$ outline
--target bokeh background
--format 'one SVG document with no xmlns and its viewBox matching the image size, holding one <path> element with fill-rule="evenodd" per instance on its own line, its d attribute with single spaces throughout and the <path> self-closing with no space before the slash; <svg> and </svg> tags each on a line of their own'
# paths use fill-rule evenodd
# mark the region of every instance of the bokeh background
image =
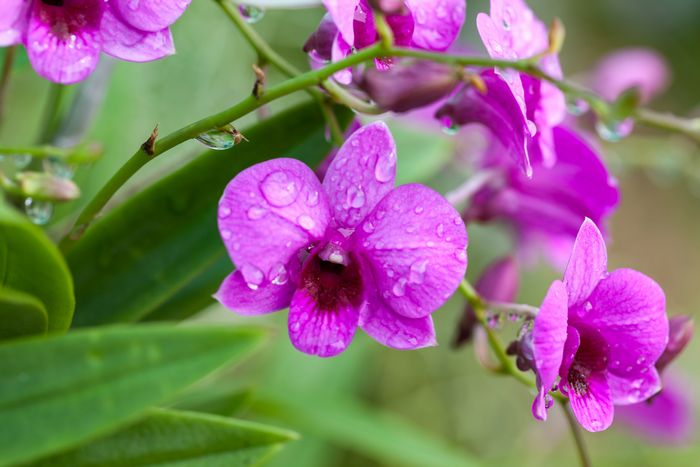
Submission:
<svg viewBox="0 0 700 467">
<path fill-rule="evenodd" d="M 531 394 L 513 380 L 492 376 L 477 364 L 471 346 L 454 352 L 449 345 L 464 302 L 457 296 L 435 315 L 440 347 L 414 352 L 398 352 L 378 346 L 360 332 L 347 352 L 329 361 L 296 353 L 286 338 L 286 313 L 246 321 L 214 306 L 193 319 L 227 323 L 263 320 L 278 330 L 273 340 L 259 355 L 231 373 L 218 376 L 216 388 L 234 389 L 230 411 L 238 417 L 264 421 L 298 430 L 303 436 L 270 463 L 274 466 L 425 466 L 430 465 L 555 466 L 576 465 L 575 451 L 564 420 L 556 406 L 547 424 L 534 421 L 530 413 Z M 257 57 L 213 1 L 197 0 L 173 29 L 179 54 L 162 61 L 145 64 L 104 61 L 102 77 L 89 83 L 99 95 L 100 81 L 108 80 L 103 102 L 85 124 L 86 139 L 100 141 L 105 147 L 104 157 L 92 166 L 81 168 L 75 176 L 85 195 L 81 199 L 58 208 L 48 229 L 53 236 L 61 234 L 71 216 L 139 146 L 157 122 L 163 134 L 247 97 L 254 79 L 250 67 Z M 698 315 L 700 300 L 700 149 L 680 137 L 641 130 L 618 144 L 599 143 L 622 188 L 622 204 L 611 222 L 610 267 L 633 267 L 655 278 L 666 290 L 669 314 Z M 667 58 L 672 74 L 671 88 L 651 104 L 654 108 L 687 115 L 700 113 L 700 1 L 694 0 L 587 0 L 530 0 L 530 5 L 545 22 L 559 16 L 567 27 L 567 40 L 561 56 L 566 75 L 580 81 L 601 57 L 618 47 L 639 46 L 655 48 Z M 608 432 L 585 436 L 595 466 L 700 466 L 699 436 L 680 446 L 665 446 L 637 436 L 628 427 L 617 423 Z M 454 139 L 436 132 L 421 133 L 404 120 L 393 124 L 399 150 L 399 182 L 425 182 L 444 192 L 454 185 Z M 42 113 L 50 86 L 34 74 L 22 52 L 17 60 L 0 135 L 0 146 L 29 145 L 41 139 Z M 308 66 L 300 47 L 323 15 L 321 8 L 289 11 L 269 11 L 256 27 L 280 53 L 301 68 Z M 500 226 L 470 226 L 469 275 L 473 280 L 490 260 L 510 250 L 509 238 Z M 115 203 L 197 154 L 202 147 L 191 141 L 152 163 L 119 194 Z M 696 340 L 673 365 L 695 402 L 694 415 L 700 414 L 700 345 Z M 521 302 L 537 305 L 556 272 L 541 264 L 522 272 Z M 476 12 L 489 10 L 486 0 L 470 1 L 462 41 L 483 53 L 474 25 Z M 307 97 L 301 93 L 270 105 L 270 114 Z M 241 127 L 264 116 L 257 113 L 236 124 Z M 517 327 L 506 324 L 504 337 L 513 336 Z M 282 78 L 271 70 L 268 81 L 275 82 Z"/>
</svg>

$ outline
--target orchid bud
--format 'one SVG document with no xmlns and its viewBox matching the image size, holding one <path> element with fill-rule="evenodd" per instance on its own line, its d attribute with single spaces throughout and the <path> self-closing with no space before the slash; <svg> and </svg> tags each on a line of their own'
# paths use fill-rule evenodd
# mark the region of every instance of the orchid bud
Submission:
<svg viewBox="0 0 700 467">
<path fill-rule="evenodd" d="M 563 23 L 560 19 L 555 17 L 552 21 L 550 28 L 548 32 L 548 53 L 554 55 L 558 54 L 561 50 L 563 46 L 566 34 L 565 28 Z"/>
<path fill-rule="evenodd" d="M 303 51 L 309 54 L 313 60 L 324 63 L 330 61 L 332 57 L 332 49 L 334 40 L 338 33 L 338 29 L 330 15 L 326 15 L 321 21 L 318 27 L 307 40 L 303 47 Z"/>
<path fill-rule="evenodd" d="M 656 369 L 660 372 L 669 364 L 681 353 L 692 338 L 694 333 L 694 323 L 692 318 L 688 316 L 683 315 L 674 317 L 669 320 L 669 340 L 665 350 L 656 362 Z"/>
<path fill-rule="evenodd" d="M 15 175 L 19 191 L 22 195 L 36 200 L 61 202 L 62 201 L 69 201 L 80 197 L 80 191 L 76 184 L 70 180 L 52 175 L 47 173 L 33 172 L 22 172 Z"/>
<path fill-rule="evenodd" d="M 385 15 L 405 15 L 409 12 L 403 0 L 368 0 L 368 2 L 373 10 L 374 10 Z"/>
<path fill-rule="evenodd" d="M 519 281 L 516 261 L 511 257 L 505 257 L 489 265 L 482 274 L 476 285 L 476 290 L 483 297 L 489 300 L 501 302 L 510 302 L 515 298 L 519 285 Z M 475 326 L 477 322 L 472 307 L 467 305 L 460 321 L 458 328 L 457 334 L 452 347 L 457 348 L 472 339 Z"/>
<path fill-rule="evenodd" d="M 426 106 L 448 95 L 460 81 L 458 72 L 452 67 L 440 63 L 409 60 L 405 60 L 397 63 L 388 70 L 382 70 L 372 67 L 368 67 L 360 78 L 359 85 L 378 105 L 382 109 L 399 113 Z"/>
</svg>

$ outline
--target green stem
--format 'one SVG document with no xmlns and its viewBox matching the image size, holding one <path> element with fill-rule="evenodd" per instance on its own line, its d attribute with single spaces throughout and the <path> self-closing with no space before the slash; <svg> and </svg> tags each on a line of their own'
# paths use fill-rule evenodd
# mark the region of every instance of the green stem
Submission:
<svg viewBox="0 0 700 467">
<path fill-rule="evenodd" d="M 94 147 L 82 145 L 72 148 L 65 148 L 48 145 L 42 145 L 31 147 L 0 147 L 0 155 L 6 155 L 27 154 L 36 159 L 42 159 L 50 157 L 60 159 L 68 163 L 73 163 L 78 164 L 94 162 L 101 156 L 101 151 L 98 147 Z"/>
<path fill-rule="evenodd" d="M 79 215 L 72 229 L 61 241 L 61 248 L 65 251 L 77 241 L 88 226 L 117 191 L 142 167 L 155 158 L 176 146 L 195 137 L 204 132 L 213 128 L 218 128 L 230 123 L 244 116 L 265 104 L 295 92 L 317 85 L 338 71 L 368 60 L 376 56 L 380 50 L 379 46 L 367 48 L 340 61 L 331 64 L 321 69 L 311 71 L 272 87 L 267 90 L 257 99 L 252 96 L 225 110 L 190 124 L 156 141 L 153 154 L 149 155 L 141 148 L 129 159 L 92 199 Z"/>
<path fill-rule="evenodd" d="M 12 68 L 16 54 L 16 46 L 9 46 L 5 52 L 5 58 L 3 62 L 2 71 L 0 75 L 0 125 L 2 124 L 5 108 L 5 98 L 9 85 Z"/>
<path fill-rule="evenodd" d="M 39 142 L 43 143 L 51 141 L 56 132 L 61 121 L 61 106 L 67 87 L 64 85 L 56 83 L 51 83 L 50 85 L 48 99 L 44 112 L 44 116 L 38 140 Z"/>
<path fill-rule="evenodd" d="M 510 357 L 508 356 L 502 343 L 494 331 L 489 327 L 486 317 L 486 303 L 466 279 L 463 279 L 460 284 L 459 289 L 473 309 L 477 320 L 485 331 L 490 346 L 496 358 L 501 366 L 502 372 L 510 375 L 523 384 L 530 388 L 534 387 L 534 381 L 524 373 L 518 370 Z"/>
<path fill-rule="evenodd" d="M 236 120 L 267 103 L 295 92 L 318 86 L 324 86 L 334 98 L 332 90 L 340 90 L 345 94 L 344 98 L 359 100 L 328 79 L 337 72 L 380 57 L 392 56 L 397 57 L 411 57 L 462 66 L 493 67 L 509 68 L 529 73 L 551 82 L 564 90 L 587 98 L 597 106 L 601 107 L 608 104 L 571 84 L 548 76 L 534 66 L 530 60 L 509 61 L 478 57 L 456 56 L 418 50 L 394 47 L 387 49 L 380 43 L 363 49 L 343 59 L 316 70 L 309 71 L 268 89 L 257 99 L 251 96 L 223 111 L 200 120 L 182 128 L 156 141 L 154 153 L 150 156 L 141 149 L 120 169 L 94 197 L 80 214 L 74 226 L 61 243 L 63 249 L 69 248 L 80 236 L 113 195 L 137 171 L 155 157 L 209 129 L 220 127 Z M 639 111 L 640 122 L 647 125 L 700 137 L 700 129 L 696 129 L 693 124 L 675 125 L 669 116 L 660 119 L 660 114 L 650 111 Z M 525 377 L 515 370 L 514 374 L 521 380 Z M 677 119 L 686 124 L 685 120 Z"/>
<path fill-rule="evenodd" d="M 587 451 L 581 430 L 578 424 L 570 410 L 567 404 L 561 404 L 561 407 L 569 426 L 577 451 L 581 467 L 592 467 L 590 457 Z"/>
</svg>

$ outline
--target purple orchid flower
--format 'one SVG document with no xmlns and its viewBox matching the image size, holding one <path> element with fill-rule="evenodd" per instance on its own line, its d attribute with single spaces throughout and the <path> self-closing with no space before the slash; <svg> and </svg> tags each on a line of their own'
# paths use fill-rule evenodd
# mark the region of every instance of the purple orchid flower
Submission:
<svg viewBox="0 0 700 467">
<path fill-rule="evenodd" d="M 663 390 L 644 402 L 619 408 L 619 414 L 621 421 L 630 428 L 653 441 L 671 444 L 679 444 L 690 440 L 695 430 L 693 400 L 687 390 L 688 384 L 682 384 L 682 380 L 672 374 L 666 373 L 666 367 L 681 353 L 692 338 L 694 330 L 693 320 L 686 316 L 677 316 L 669 319 L 669 341 L 664 352 L 657 361 L 655 366 L 663 381 Z"/>
<path fill-rule="evenodd" d="M 219 229 L 230 256 L 238 269 L 225 279 L 215 297 L 227 308 L 245 315 L 263 314 L 289 307 L 288 329 L 292 344 L 302 352 L 328 358 L 343 352 L 350 343 L 358 326 L 380 343 L 398 349 L 415 349 L 436 344 L 431 313 L 442 305 L 456 289 L 466 270 L 467 233 L 461 217 L 439 194 L 424 186 L 415 184 L 394 187 L 396 168 L 395 144 L 385 123 L 377 122 L 362 128 L 351 135 L 333 159 L 322 184 L 307 166 L 293 159 L 275 159 L 256 165 L 240 173 L 227 186 L 219 205 Z"/>
<path fill-rule="evenodd" d="M 404 0 L 405 10 L 386 16 L 386 20 L 394 35 L 394 41 L 396 45 L 429 50 L 442 51 L 447 50 L 458 37 L 465 19 L 466 9 L 464 0 Z M 372 9 L 366 0 L 323 0 L 328 14 L 322 21 L 318 29 L 307 42 L 304 49 L 316 62 L 326 62 L 340 60 L 356 50 L 375 44 L 379 39 L 375 25 Z M 348 85 L 353 79 L 349 69 L 335 74 L 336 80 Z M 386 68 L 388 63 L 384 60 L 376 60 L 378 68 Z"/>
<path fill-rule="evenodd" d="M 527 173 L 531 174 L 529 160 L 537 155 L 548 166 L 552 166 L 556 158 L 553 139 L 552 129 L 563 121 L 566 115 L 566 104 L 564 94 L 551 84 L 511 70 L 497 70 L 497 73 L 505 82 L 514 102 L 507 105 L 515 105 L 519 115 L 511 115 L 510 119 L 519 121 L 516 130 L 506 133 L 494 126 L 492 118 L 484 123 L 502 139 L 513 138 L 512 142 L 507 143 L 503 140 L 505 147 L 517 146 L 513 153 Z M 549 44 L 547 28 L 533 13 L 523 0 L 490 0 L 490 15 L 480 13 L 477 17 L 477 27 L 482 40 L 491 58 L 511 60 L 529 58 L 541 54 L 540 68 L 552 77 L 561 78 L 562 72 L 557 55 L 548 52 Z M 495 98 L 501 102 L 506 100 L 505 95 Z M 489 104 L 490 99 L 484 97 L 482 104 Z M 497 93 L 504 94 L 504 89 L 497 89 Z M 494 85 L 489 85 L 490 92 Z"/>
<path fill-rule="evenodd" d="M 619 49 L 605 56 L 598 64 L 590 79 L 592 88 L 603 97 L 611 101 L 615 100 L 625 91 L 636 86 L 640 92 L 642 103 L 647 103 L 667 87 L 670 79 L 670 73 L 667 65 L 663 57 L 652 49 L 638 48 Z"/>
<path fill-rule="evenodd" d="M 533 415 L 540 420 L 546 419 L 547 397 L 559 377 L 558 390 L 568 398 L 574 415 L 582 426 L 589 431 L 600 431 L 608 428 L 613 421 L 614 405 L 627 405 L 639 403 L 656 394 L 661 389 L 661 382 L 655 364 L 667 345 L 669 325 L 665 312 L 665 296 L 660 286 L 647 276 L 630 269 L 621 269 L 608 273 L 606 247 L 600 231 L 590 219 L 586 219 L 581 226 L 563 279 L 552 283 L 535 320 L 532 335 L 534 361 L 537 377 L 538 393 L 533 404 Z"/>
<path fill-rule="evenodd" d="M 492 144 L 478 164 L 477 170 L 492 175 L 485 177 L 486 183 L 474 193 L 465 214 L 466 222 L 475 221 L 486 222 L 503 221 L 510 226 L 515 236 L 522 259 L 526 262 L 537 256 L 537 251 L 543 251 L 555 266 L 564 267 L 580 225 L 586 217 L 598 225 L 603 225 L 619 203 L 619 191 L 616 183 L 595 151 L 582 139 L 574 133 L 562 127 L 555 127 L 553 131 L 554 147 L 558 162 L 552 167 L 546 166 L 540 157 L 533 159 L 533 178 L 528 178 L 512 160 L 502 146 L 496 142 Z"/>
<path fill-rule="evenodd" d="M 155 60 L 175 52 L 169 28 L 188 7 L 191 0 L 141 0 L 136 2 L 129 0 L 3 0 L 0 10 L 0 46 L 23 43 L 27 49 L 30 62 L 39 75 L 56 83 L 70 84 L 80 81 L 89 76 L 98 64 L 100 51 L 123 60 L 139 62 Z"/>
</svg>

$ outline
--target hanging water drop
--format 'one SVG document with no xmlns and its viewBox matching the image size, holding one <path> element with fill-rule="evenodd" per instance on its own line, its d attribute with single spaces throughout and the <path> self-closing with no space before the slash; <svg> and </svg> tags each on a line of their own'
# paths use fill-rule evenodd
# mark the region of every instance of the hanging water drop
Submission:
<svg viewBox="0 0 700 467">
<path fill-rule="evenodd" d="M 14 164 L 17 169 L 21 170 L 27 167 L 30 163 L 33 157 L 29 154 L 15 154 L 12 159 L 13 159 Z"/>
<path fill-rule="evenodd" d="M 572 98 L 567 100 L 566 106 L 568 113 L 574 116 L 580 116 L 586 113 L 589 109 L 589 104 L 585 100 Z"/>
<path fill-rule="evenodd" d="M 630 134 L 633 128 L 633 122 L 630 118 L 622 121 L 609 122 L 605 122 L 602 120 L 598 120 L 595 125 L 596 130 L 600 138 L 609 142 L 618 142 Z"/>
<path fill-rule="evenodd" d="M 248 264 L 242 266 L 240 270 L 243 277 L 248 287 L 252 290 L 257 290 L 262 282 L 264 277 L 262 271 L 255 266 Z"/>
<path fill-rule="evenodd" d="M 405 288 L 407 280 L 404 278 L 400 278 L 402 279 L 397 280 L 392 289 L 392 293 L 397 297 L 401 297 L 405 295 Z"/>
<path fill-rule="evenodd" d="M 241 15 L 246 22 L 250 24 L 254 24 L 262 20 L 265 14 L 265 10 L 261 7 L 255 5 L 247 4 L 239 4 L 238 9 Z"/>
<path fill-rule="evenodd" d="M 71 179 L 73 176 L 75 171 L 73 166 L 68 164 L 61 159 L 57 157 L 49 157 L 43 161 L 43 166 L 45 171 L 60 178 L 67 179 Z"/>
<path fill-rule="evenodd" d="M 25 198 L 24 205 L 25 211 L 29 219 L 35 224 L 40 225 L 44 225 L 48 223 L 53 213 L 53 206 L 50 202 L 33 200 L 33 198 Z"/>
<path fill-rule="evenodd" d="M 232 148 L 236 143 L 236 138 L 232 127 L 228 126 L 222 128 L 214 129 L 204 132 L 197 136 L 196 140 L 213 150 L 226 150 Z"/>
<path fill-rule="evenodd" d="M 441 122 L 442 124 L 442 129 L 445 134 L 452 136 L 456 135 L 459 131 L 459 126 L 452 118 L 448 117 L 444 117 Z"/>
<path fill-rule="evenodd" d="M 284 265 L 278 264 L 271 269 L 269 277 L 271 283 L 275 285 L 285 285 L 288 281 L 288 273 Z"/>
</svg>

